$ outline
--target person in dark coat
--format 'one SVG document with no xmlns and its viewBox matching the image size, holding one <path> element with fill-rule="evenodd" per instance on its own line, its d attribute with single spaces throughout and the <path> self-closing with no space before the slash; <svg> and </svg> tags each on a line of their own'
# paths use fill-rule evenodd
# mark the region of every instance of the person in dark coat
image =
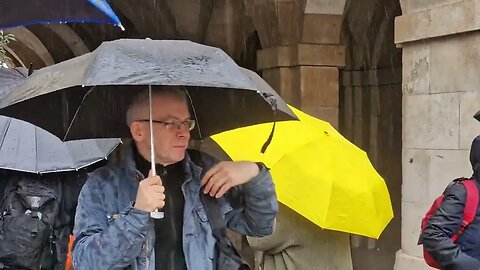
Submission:
<svg viewBox="0 0 480 270">
<path fill-rule="evenodd" d="M 455 243 L 451 239 L 460 229 L 463 218 L 465 202 L 466 202 L 466 189 L 462 184 L 456 183 L 447 188 L 444 194 L 444 199 L 441 205 L 437 210 L 430 218 L 426 227 L 421 236 L 421 241 L 426 249 L 440 265 L 441 269 L 450 270 L 480 270 L 480 206 L 477 210 L 476 218 L 465 230 Z M 477 136 L 472 143 L 470 154 L 470 161 L 472 165 L 473 173 L 472 178 L 476 179 L 477 185 L 480 191 L 480 136 Z"/>
</svg>

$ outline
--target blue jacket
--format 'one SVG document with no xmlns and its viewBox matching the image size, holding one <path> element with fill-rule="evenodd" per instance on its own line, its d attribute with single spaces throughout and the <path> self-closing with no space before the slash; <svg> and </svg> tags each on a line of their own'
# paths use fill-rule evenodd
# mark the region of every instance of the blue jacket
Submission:
<svg viewBox="0 0 480 270">
<path fill-rule="evenodd" d="M 136 169 L 131 151 L 125 155 L 124 159 L 116 164 L 101 168 L 92 173 L 80 193 L 76 215 L 74 232 L 75 240 L 73 252 L 73 262 L 75 270 L 114 269 L 155 269 L 154 253 L 155 235 L 153 222 L 148 213 L 133 208 L 139 182 L 144 176 Z M 273 183 L 269 173 L 264 167 L 258 175 L 249 182 L 228 192 L 220 201 L 222 211 L 225 216 L 228 228 L 242 234 L 261 237 L 272 234 L 278 206 Z M 207 170 L 217 162 L 208 156 L 202 156 L 204 168 L 197 167 L 186 154 L 184 162 L 186 180 L 182 187 L 185 198 L 183 230 L 183 248 L 188 269 L 201 270 L 214 269 L 213 264 L 215 241 L 204 209 L 199 197 L 200 189 L 200 179 L 203 170 Z"/>
</svg>

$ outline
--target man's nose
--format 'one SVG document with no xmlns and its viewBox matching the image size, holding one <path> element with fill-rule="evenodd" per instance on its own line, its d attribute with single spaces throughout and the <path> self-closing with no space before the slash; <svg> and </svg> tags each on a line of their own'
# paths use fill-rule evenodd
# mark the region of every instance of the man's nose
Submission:
<svg viewBox="0 0 480 270">
<path fill-rule="evenodd" d="M 176 132 L 177 136 L 181 137 L 185 137 L 189 135 L 190 134 L 190 130 L 189 129 L 184 127 L 185 126 L 181 126 L 179 129 L 177 126 Z"/>
</svg>

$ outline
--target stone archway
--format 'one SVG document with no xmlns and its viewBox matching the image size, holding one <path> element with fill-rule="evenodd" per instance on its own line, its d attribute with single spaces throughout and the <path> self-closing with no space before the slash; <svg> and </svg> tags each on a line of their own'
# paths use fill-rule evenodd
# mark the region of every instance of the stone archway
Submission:
<svg viewBox="0 0 480 270">
<path fill-rule="evenodd" d="M 262 48 L 258 53 L 257 67 L 267 81 L 290 103 L 313 115 L 331 122 L 348 138 L 366 151 L 377 169 L 385 178 L 390 190 L 396 217 L 379 241 L 374 241 L 355 236 L 352 237 L 352 249 L 354 257 L 354 265 L 356 269 L 392 269 L 395 259 L 395 252 L 400 248 L 401 186 L 401 167 L 396 165 L 401 163 L 401 54 L 395 47 L 393 40 L 393 29 L 394 19 L 400 12 L 399 1 L 379 0 L 351 1 L 248 0 L 247 9 L 259 34 Z"/>
<path fill-rule="evenodd" d="M 75 56 L 79 56 L 89 52 L 88 48 L 79 35 L 68 26 L 59 24 L 50 24 L 44 26 L 49 29 L 57 35 L 70 49 Z"/>
<path fill-rule="evenodd" d="M 383 233 L 379 240 L 368 239 L 352 236 L 352 251 L 356 269 L 392 269 L 395 261 L 395 254 L 401 245 L 401 196 L 402 174 L 401 162 L 402 152 L 402 97 L 401 90 L 402 70 L 401 51 L 394 45 L 394 18 L 401 13 L 399 0 L 364 0 L 362 1 L 348 1 L 346 6 L 343 39 L 346 50 L 346 64 L 342 74 L 340 114 L 341 130 L 346 137 L 366 151 L 372 163 L 385 180 L 389 189 L 395 216 Z"/>
<path fill-rule="evenodd" d="M 32 64 L 35 68 L 40 68 L 45 66 L 55 64 L 52 56 L 48 50 L 38 37 L 28 29 L 24 27 L 18 27 L 5 32 L 14 34 L 16 41 L 10 43 L 9 47 L 18 57 L 24 64 L 28 65 Z"/>
<path fill-rule="evenodd" d="M 435 198 L 441 194 L 450 181 L 458 177 L 470 176 L 472 172 L 469 156 L 471 142 L 480 132 L 480 128 L 473 116 L 480 106 L 479 75 L 479 65 L 480 55 L 478 49 L 479 36 L 478 11 L 480 6 L 478 1 L 462 0 L 455 1 L 451 0 L 425 1 L 419 0 L 401 0 L 402 14 L 396 18 L 395 29 L 395 43 L 403 50 L 403 121 L 402 148 L 403 154 L 402 165 L 404 173 L 402 190 L 402 248 L 397 254 L 395 269 L 399 270 L 412 269 L 430 269 L 423 260 L 422 246 L 417 245 L 420 222 Z"/>
<path fill-rule="evenodd" d="M 185 0 L 147 1 L 140 4 L 135 0 L 112 0 L 112 5 L 130 27 L 124 32 L 109 26 L 75 24 L 58 27 L 45 27 L 57 37 L 55 44 L 48 44 L 44 29 L 31 27 L 27 28 L 39 39 L 33 43 L 20 40 L 13 50 L 26 65 L 33 62 L 37 68 L 95 49 L 102 41 L 121 37 L 189 39 L 222 48 L 240 64 L 252 69 L 256 68 L 271 85 L 290 103 L 311 114 L 328 121 L 341 130 L 344 135 L 366 150 L 373 161 L 384 177 L 394 179 L 397 186 L 402 183 L 395 180 L 402 175 L 398 170 L 389 168 L 387 163 L 394 162 L 402 155 L 392 158 L 388 151 L 398 151 L 388 143 L 398 139 L 399 130 L 398 115 L 389 110 L 389 105 L 396 100 L 392 84 L 398 83 L 398 70 L 391 72 L 387 64 L 392 48 L 384 45 L 391 42 L 388 35 L 393 18 L 382 17 L 376 2 L 389 2 L 378 0 L 246 0 L 205 0 L 199 1 Z M 347 24 L 352 21 L 360 23 L 361 27 L 357 28 L 357 35 L 370 31 L 369 26 L 379 27 L 380 34 L 372 41 L 365 39 L 352 39 L 346 34 Z M 365 249 L 383 247 L 378 243 L 356 239 L 353 244 Z M 373 25 L 368 23 L 374 12 L 379 18 Z M 70 52 L 60 54 L 56 51 L 61 47 L 67 47 Z M 391 125 L 395 128 L 385 134 Z M 390 192 L 401 192 L 394 188 Z M 353 9 L 365 5 L 360 10 Z M 391 89 L 384 90 L 387 84 Z M 397 210 L 396 216 L 402 216 Z"/>
<path fill-rule="evenodd" d="M 258 33 L 263 50 L 258 51 L 257 68 L 262 74 L 265 80 L 271 84 L 289 103 L 311 114 L 326 120 L 338 127 L 339 83 L 339 68 L 343 67 L 345 63 L 344 46 L 341 45 L 341 34 L 345 1 L 319 0 L 247 0 L 247 9 Z"/>
</svg>

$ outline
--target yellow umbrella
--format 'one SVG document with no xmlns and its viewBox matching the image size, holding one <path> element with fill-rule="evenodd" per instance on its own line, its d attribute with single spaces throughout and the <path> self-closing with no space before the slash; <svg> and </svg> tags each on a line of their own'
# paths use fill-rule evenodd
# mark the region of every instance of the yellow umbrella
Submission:
<svg viewBox="0 0 480 270">
<path fill-rule="evenodd" d="M 263 155 L 260 150 L 272 128 L 272 123 L 252 126 L 237 129 L 212 136 L 213 140 L 229 155 L 232 160 L 240 160 L 261 161 L 270 169 L 274 180 L 279 201 L 305 217 L 322 228 L 378 238 L 386 226 L 393 217 L 393 213 L 389 193 L 383 178 L 376 172 L 369 160 L 366 153 L 347 140 L 328 123 L 320 120 L 291 107 L 300 120 L 277 122 L 272 141 Z"/>
</svg>

